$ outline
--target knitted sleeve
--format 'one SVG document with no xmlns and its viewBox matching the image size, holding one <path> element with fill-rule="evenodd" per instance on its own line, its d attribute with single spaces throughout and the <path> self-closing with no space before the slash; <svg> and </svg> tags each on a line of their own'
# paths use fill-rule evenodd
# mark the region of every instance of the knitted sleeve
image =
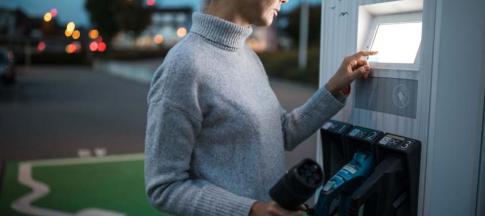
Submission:
<svg viewBox="0 0 485 216">
<path fill-rule="evenodd" d="M 317 131 L 322 125 L 340 110 L 344 106 L 346 98 L 340 94 L 336 96 L 332 95 L 326 88 L 323 87 L 316 91 L 316 92 L 306 103 L 290 112 L 286 112 L 283 108 L 281 117 L 282 123 L 282 128 L 285 140 L 285 150 L 291 151 L 300 143 Z"/>
</svg>

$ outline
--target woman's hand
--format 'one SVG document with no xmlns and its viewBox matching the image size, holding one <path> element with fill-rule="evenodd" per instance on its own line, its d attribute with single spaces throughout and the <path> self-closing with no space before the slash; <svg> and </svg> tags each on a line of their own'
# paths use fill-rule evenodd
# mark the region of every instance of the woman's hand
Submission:
<svg viewBox="0 0 485 216">
<path fill-rule="evenodd" d="M 333 94 L 340 92 L 349 86 L 356 79 L 364 78 L 367 79 L 372 70 L 370 66 L 367 61 L 361 58 L 377 54 L 377 51 L 361 51 L 344 59 L 340 67 L 331 79 L 327 83 L 325 86 L 327 90 Z"/>
<path fill-rule="evenodd" d="M 253 204 L 253 205 L 250 212 L 250 216 L 302 216 L 304 212 L 300 211 L 289 211 L 285 209 L 284 209 L 275 202 L 271 201 L 273 202 L 267 203 L 257 202 Z"/>
</svg>

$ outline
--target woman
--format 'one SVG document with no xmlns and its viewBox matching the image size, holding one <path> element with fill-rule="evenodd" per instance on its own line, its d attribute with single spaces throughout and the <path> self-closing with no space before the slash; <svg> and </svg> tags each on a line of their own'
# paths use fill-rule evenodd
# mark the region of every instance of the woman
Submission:
<svg viewBox="0 0 485 216">
<path fill-rule="evenodd" d="M 355 79 L 368 76 L 371 70 L 366 61 L 359 59 L 372 53 L 362 52 L 346 58 L 340 68 L 325 86 L 317 91 L 304 105 L 290 112 L 285 112 L 281 107 L 270 86 L 262 64 L 254 52 L 245 45 L 245 41 L 252 31 L 251 25 L 269 26 L 286 0 L 211 0 L 205 9 L 205 13 L 194 13 L 191 32 L 170 51 L 154 76 L 148 98 L 149 105 L 145 149 L 145 166 L 146 190 L 151 203 L 163 212 L 182 215 L 291 215 L 300 213 L 285 211 L 269 198 L 268 191 L 284 173 L 284 150 L 291 150 L 317 130 L 327 120 L 344 106 L 345 98 L 341 92 Z"/>
</svg>

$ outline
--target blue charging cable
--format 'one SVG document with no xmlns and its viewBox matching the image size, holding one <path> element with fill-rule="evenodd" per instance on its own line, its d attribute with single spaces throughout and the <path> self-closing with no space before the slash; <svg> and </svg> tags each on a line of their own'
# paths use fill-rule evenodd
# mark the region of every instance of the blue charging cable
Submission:
<svg viewBox="0 0 485 216">
<path fill-rule="evenodd" d="M 348 197 L 354 190 L 358 188 L 374 168 L 374 156 L 369 152 L 356 152 L 354 155 L 352 160 L 338 171 L 322 188 L 319 195 L 314 214 L 316 216 L 328 216 L 333 215 L 338 207 L 339 211 L 339 215 L 344 216 L 347 208 L 350 208 L 350 198 Z"/>
</svg>

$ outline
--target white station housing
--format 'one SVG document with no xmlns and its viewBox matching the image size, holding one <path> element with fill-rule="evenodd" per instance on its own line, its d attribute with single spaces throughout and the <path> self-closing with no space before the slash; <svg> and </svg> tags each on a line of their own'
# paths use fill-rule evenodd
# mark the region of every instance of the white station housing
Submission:
<svg viewBox="0 0 485 216">
<path fill-rule="evenodd" d="M 421 140 L 422 146 L 418 215 L 426 216 L 463 215 L 477 216 L 485 214 L 485 147 L 483 143 L 485 90 L 485 0 L 392 0 L 322 0 L 322 23 L 320 71 L 320 86 L 323 86 L 339 67 L 343 58 L 360 50 L 378 50 L 379 54 L 368 59 L 375 69 L 373 77 L 367 80 L 354 82 L 346 107 L 333 118 L 336 120 Z M 319 142 L 317 146 L 317 158 L 322 164 L 322 149 Z"/>
</svg>

